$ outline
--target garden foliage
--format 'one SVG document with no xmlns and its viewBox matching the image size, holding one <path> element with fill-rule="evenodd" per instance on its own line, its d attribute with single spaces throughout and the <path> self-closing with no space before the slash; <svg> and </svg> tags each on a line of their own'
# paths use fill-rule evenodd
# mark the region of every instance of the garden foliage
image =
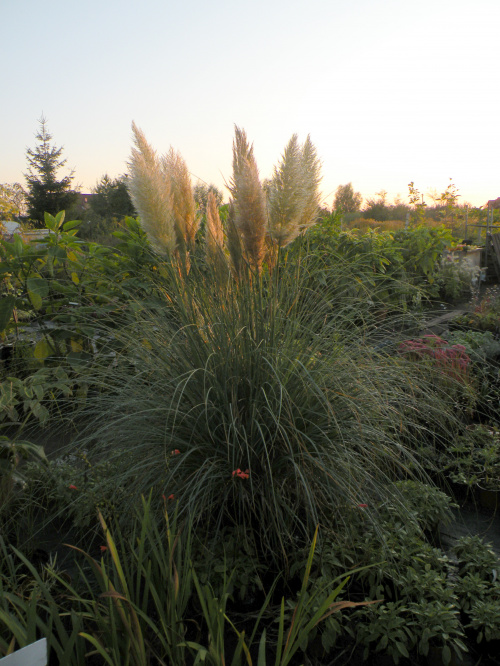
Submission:
<svg viewBox="0 0 500 666">
<path fill-rule="evenodd" d="M 313 143 L 292 137 L 270 180 L 261 183 L 253 150 L 244 132 L 236 127 L 228 214 L 222 214 L 212 191 L 200 211 L 185 162 L 175 150 L 159 157 L 135 125 L 128 186 L 139 220 L 127 218 L 107 247 L 78 238 L 78 222 L 46 214 L 46 236 L 36 242 L 1 241 L 0 331 L 5 352 L 0 385 L 0 419 L 8 434 L 0 447 L 1 523 L 7 539 L 0 571 L 0 651 L 5 654 L 44 633 L 60 663 L 183 663 L 287 664 L 303 650 L 353 649 L 359 653 L 385 652 L 397 661 L 438 649 L 445 664 L 464 653 L 464 621 L 483 643 L 497 636 L 497 626 L 486 617 L 499 598 L 485 589 L 487 566 L 474 568 L 457 549 L 459 581 L 449 585 L 455 564 L 431 542 L 440 522 L 450 518 L 452 506 L 444 492 L 418 483 L 453 446 L 486 434 L 469 425 L 478 413 L 478 393 L 485 384 L 477 368 L 481 357 L 470 340 L 418 337 L 410 325 L 423 300 L 438 294 L 442 252 L 452 239 L 447 229 L 418 227 L 403 232 L 359 235 L 339 231 L 335 216 L 317 224 L 319 165 Z M 76 569 L 70 574 L 52 560 L 38 571 L 26 537 L 30 520 L 44 526 L 55 520 L 73 529 Z M 40 449 L 28 444 L 30 431 L 58 426 L 75 432 L 71 448 L 44 462 Z M 257 610 L 255 623 L 234 614 L 234 598 Z M 40 458 L 20 469 L 20 456 L 32 453 Z M 496 391 L 490 372 L 487 391 Z"/>
</svg>

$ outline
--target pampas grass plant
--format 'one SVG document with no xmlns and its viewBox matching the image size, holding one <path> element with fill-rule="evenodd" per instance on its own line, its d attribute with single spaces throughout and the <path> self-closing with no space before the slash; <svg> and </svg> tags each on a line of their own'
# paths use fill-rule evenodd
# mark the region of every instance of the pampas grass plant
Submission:
<svg viewBox="0 0 500 666">
<path fill-rule="evenodd" d="M 178 505 L 180 513 L 195 517 L 199 534 L 212 537 L 225 527 L 237 526 L 267 562 L 286 564 L 289 551 L 310 541 L 318 523 L 333 530 L 359 504 L 368 505 L 367 518 L 376 521 L 375 505 L 393 491 L 391 481 L 419 468 L 415 452 L 435 423 L 452 423 L 445 397 L 438 395 L 405 359 L 375 344 L 359 313 L 366 313 L 366 295 L 359 287 L 360 280 L 345 277 L 346 268 L 339 260 L 322 267 L 322 287 L 317 282 L 318 258 L 301 253 L 300 247 L 273 264 L 274 271 L 263 270 L 267 212 L 253 152 L 242 129 L 235 128 L 229 221 L 226 230 L 229 257 L 221 248 L 221 227 L 212 200 L 207 215 L 207 260 L 194 252 L 188 273 L 180 270 L 177 252 L 153 260 L 159 266 L 156 292 L 163 295 L 164 306 L 149 310 L 144 302 L 128 309 L 123 326 L 110 332 L 120 352 L 96 380 L 101 388 L 87 409 L 88 428 L 80 436 L 81 445 L 116 464 L 116 483 L 125 488 L 131 501 L 150 490 Z M 275 212 L 275 243 L 282 245 L 314 221 L 319 164 L 309 138 L 301 148 L 293 136 L 271 186 L 270 206 Z M 160 193 L 153 184 L 164 185 L 173 212 L 172 182 L 141 135 L 136 131 L 137 174 L 132 178 L 142 220 L 145 228 L 155 229 L 154 204 Z M 215 269 L 214 258 L 230 263 L 237 280 Z M 159 222 L 168 222 L 169 248 L 176 247 L 173 213 Z"/>
</svg>

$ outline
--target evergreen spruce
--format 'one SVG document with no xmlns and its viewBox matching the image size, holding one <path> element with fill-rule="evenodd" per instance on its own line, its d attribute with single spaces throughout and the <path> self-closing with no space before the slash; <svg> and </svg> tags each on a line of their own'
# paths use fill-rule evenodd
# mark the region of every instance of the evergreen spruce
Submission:
<svg viewBox="0 0 500 666">
<path fill-rule="evenodd" d="M 27 148 L 27 158 L 29 166 L 28 174 L 24 174 L 27 184 L 28 217 L 38 227 L 44 227 L 44 215 L 46 211 L 53 215 L 62 210 L 66 210 L 76 203 L 78 194 L 71 189 L 71 183 L 73 179 L 73 172 L 58 181 L 57 172 L 67 161 L 61 158 L 63 147 L 57 147 L 51 144 L 52 136 L 48 131 L 46 119 L 42 116 L 39 121 L 40 129 L 36 136 L 39 144 L 33 149 Z"/>
</svg>

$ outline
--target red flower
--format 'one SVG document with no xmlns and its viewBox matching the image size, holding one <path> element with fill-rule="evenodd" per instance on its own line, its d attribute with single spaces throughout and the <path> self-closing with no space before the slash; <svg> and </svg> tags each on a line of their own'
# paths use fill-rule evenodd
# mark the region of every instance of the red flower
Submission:
<svg viewBox="0 0 500 666">
<path fill-rule="evenodd" d="M 69 485 L 69 489 L 74 490 L 78 490 L 78 488 L 74 485 Z"/>
<path fill-rule="evenodd" d="M 247 469 L 243 472 L 239 467 L 238 469 L 232 472 L 232 477 L 237 476 L 240 478 L 244 479 L 248 479 L 250 471 Z"/>
<path fill-rule="evenodd" d="M 368 504 L 361 503 L 363 504 L 358 504 L 358 507 L 361 508 L 368 508 Z"/>
<path fill-rule="evenodd" d="M 165 502 L 167 498 L 166 498 L 165 494 L 162 494 L 162 497 Z"/>
<path fill-rule="evenodd" d="M 178 455 L 180 454 L 180 450 L 179 449 L 175 449 L 171 451 L 171 455 L 174 456 L 174 455 Z"/>
<path fill-rule="evenodd" d="M 168 500 L 174 500 L 175 497 L 174 494 L 170 494 L 168 497 Z"/>
<path fill-rule="evenodd" d="M 109 549 L 108 548 L 107 546 L 101 545 L 100 548 L 101 552 L 104 552 Z"/>
</svg>

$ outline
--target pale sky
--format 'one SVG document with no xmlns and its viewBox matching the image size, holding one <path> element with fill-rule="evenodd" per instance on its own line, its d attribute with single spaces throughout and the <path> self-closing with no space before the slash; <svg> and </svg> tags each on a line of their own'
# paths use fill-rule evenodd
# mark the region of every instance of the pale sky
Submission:
<svg viewBox="0 0 500 666">
<path fill-rule="evenodd" d="M 56 146 L 63 146 L 67 164 L 60 177 L 75 169 L 75 184 L 88 192 L 105 173 L 115 177 L 125 172 L 132 144 L 131 124 L 134 120 L 160 154 L 172 147 L 181 152 L 193 176 L 218 185 L 228 195 L 223 183 L 231 178 L 232 140 L 235 124 L 245 129 L 254 149 L 262 179 L 269 176 L 293 132 L 303 141 L 309 133 L 323 163 L 322 189 L 326 206 L 330 206 L 337 186 L 348 182 L 367 199 L 382 189 L 407 201 L 408 183 L 413 180 L 420 192 L 443 191 L 452 177 L 464 201 L 478 206 L 500 195 L 500 0 L 185 0 L 0 0 L 1 109 L 0 142 L 0 183 L 24 182 L 27 148 L 36 146 L 37 121 L 43 113 Z"/>
</svg>

